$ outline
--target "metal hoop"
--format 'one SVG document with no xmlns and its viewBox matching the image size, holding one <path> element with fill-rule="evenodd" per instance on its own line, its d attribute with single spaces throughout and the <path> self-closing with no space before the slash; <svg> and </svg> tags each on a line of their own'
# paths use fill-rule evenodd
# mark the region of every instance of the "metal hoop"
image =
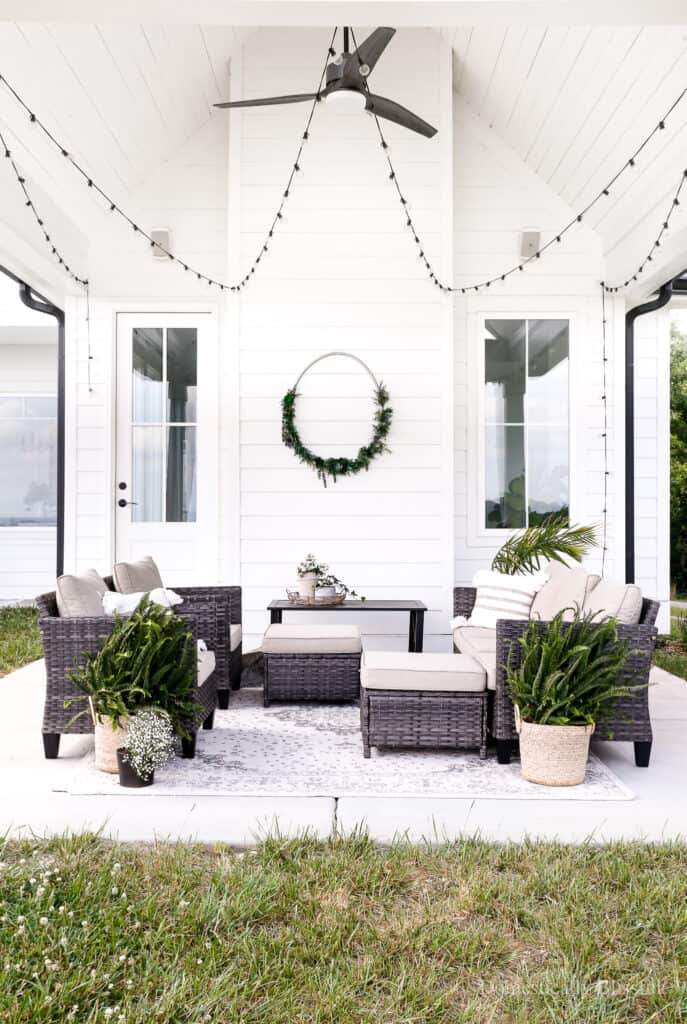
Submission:
<svg viewBox="0 0 687 1024">
<path fill-rule="evenodd" d="M 339 356 L 351 359 L 357 362 L 365 370 L 372 380 L 376 389 L 379 389 L 379 384 L 374 374 L 364 361 L 359 357 L 351 353 L 338 351 L 333 351 L 320 356 L 315 359 L 308 364 L 298 377 L 294 386 L 293 390 L 296 391 L 302 379 L 311 368 L 319 362 L 330 357 Z"/>
</svg>

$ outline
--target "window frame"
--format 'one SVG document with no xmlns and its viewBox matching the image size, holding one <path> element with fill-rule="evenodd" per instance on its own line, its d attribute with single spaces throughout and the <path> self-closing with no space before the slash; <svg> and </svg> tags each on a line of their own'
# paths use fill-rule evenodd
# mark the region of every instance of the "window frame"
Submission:
<svg viewBox="0 0 687 1024">
<path fill-rule="evenodd" d="M 468 350 L 467 367 L 468 392 L 467 461 L 468 506 L 467 510 L 468 540 L 469 546 L 498 548 L 520 528 L 488 528 L 483 520 L 486 498 L 486 409 L 484 377 L 485 373 L 486 320 L 564 320 L 568 321 L 569 365 L 568 390 L 568 489 L 570 522 L 575 521 L 576 488 L 575 417 L 576 343 L 576 318 L 574 313 L 565 309 L 540 309 L 529 307 L 483 310 L 469 315 L 467 337 Z M 524 468 L 527 480 L 527 461 Z M 525 437 L 528 425 L 525 420 Z M 475 480 L 478 486 L 471 487 Z"/>
<path fill-rule="evenodd" d="M 26 416 L 28 415 L 6 417 L 0 416 L 0 422 L 38 421 L 42 422 L 51 421 L 55 424 L 55 443 L 59 458 L 59 433 L 58 398 L 57 390 L 53 392 L 41 391 L 0 391 L 0 400 L 7 398 L 20 400 L 46 398 L 54 400 L 56 404 L 55 416 Z M 55 523 L 31 523 L 3 524 L 0 516 L 0 530 L 10 529 L 19 530 L 55 530 L 58 524 L 59 508 L 59 482 L 56 477 L 55 503 L 56 509 Z"/>
</svg>

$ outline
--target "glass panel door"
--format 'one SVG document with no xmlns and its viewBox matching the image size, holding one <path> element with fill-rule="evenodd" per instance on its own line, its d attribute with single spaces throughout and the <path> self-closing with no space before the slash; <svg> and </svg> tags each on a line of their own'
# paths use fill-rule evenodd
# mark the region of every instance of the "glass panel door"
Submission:
<svg viewBox="0 0 687 1024">
<path fill-rule="evenodd" d="M 132 332 L 131 395 L 132 523 L 154 522 L 185 523 L 196 522 L 197 329 L 174 327 L 135 327 Z"/>
</svg>

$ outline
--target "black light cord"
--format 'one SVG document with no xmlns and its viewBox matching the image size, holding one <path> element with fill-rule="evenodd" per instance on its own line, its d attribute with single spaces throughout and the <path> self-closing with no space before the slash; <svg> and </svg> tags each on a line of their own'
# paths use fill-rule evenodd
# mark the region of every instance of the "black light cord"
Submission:
<svg viewBox="0 0 687 1024">
<path fill-rule="evenodd" d="M 329 45 L 316 92 L 290 173 L 278 207 L 264 240 L 247 273 L 235 284 L 227 284 L 202 273 L 176 256 L 137 224 L 88 173 L 38 117 L 8 81 L 4 75 L 0 74 L 0 81 L 29 116 L 30 122 L 36 125 L 93 190 L 109 205 L 110 212 L 117 214 L 138 234 L 147 240 L 151 246 L 165 254 L 169 259 L 200 280 L 207 281 L 209 286 L 236 292 L 245 287 L 265 254 L 269 251 L 269 241 L 273 236 L 278 224 L 283 218 L 284 207 L 290 195 L 294 177 L 301 170 L 300 161 L 305 143 L 309 137 L 309 132 L 316 107 L 321 99 L 322 87 L 337 30 L 335 26 Z M 31 209 L 43 233 L 46 243 L 50 245 L 59 263 L 75 282 L 86 288 L 89 282 L 72 271 L 44 228 L 44 221 L 39 215 L 26 187 L 25 179 L 21 174 L 4 138 L 0 134 L 0 143 L 24 192 L 27 206 Z"/>
</svg>

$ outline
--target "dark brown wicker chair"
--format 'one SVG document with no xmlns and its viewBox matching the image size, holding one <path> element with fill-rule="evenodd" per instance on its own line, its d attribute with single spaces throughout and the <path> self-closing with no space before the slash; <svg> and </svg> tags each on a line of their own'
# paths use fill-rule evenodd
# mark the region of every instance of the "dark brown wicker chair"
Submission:
<svg viewBox="0 0 687 1024">
<path fill-rule="evenodd" d="M 520 662 L 521 649 L 517 642 L 528 626 L 528 621 L 498 620 L 496 628 L 496 686 L 490 711 L 489 730 L 496 742 L 498 763 L 508 764 L 517 735 L 515 730 L 514 711 L 506 681 L 506 666 L 510 655 L 512 667 L 517 668 Z M 606 720 L 596 724 L 595 734 L 598 738 L 633 742 L 636 766 L 648 768 L 653 737 L 648 702 L 648 686 L 644 686 L 630 697 L 619 700 Z M 619 638 L 629 643 L 633 653 L 626 664 L 625 675 L 636 683 L 648 683 L 657 631 L 654 625 L 660 607 L 658 602 L 644 599 L 639 625 L 618 625 Z M 476 597 L 476 589 L 471 587 L 456 587 L 454 591 L 454 615 L 470 616 Z M 540 625 L 543 632 L 548 626 L 543 621 Z"/>
<path fill-rule="evenodd" d="M 184 600 L 184 607 L 193 610 L 197 605 L 210 603 L 215 609 L 211 624 L 208 625 L 208 635 L 202 636 L 209 648 L 215 652 L 216 660 L 217 692 L 219 709 L 226 709 L 229 704 L 230 690 L 239 690 L 241 683 L 242 661 L 242 646 L 240 642 L 232 652 L 231 648 L 230 629 L 231 625 L 242 625 L 242 592 L 240 586 L 214 586 L 212 587 L 172 587 Z"/>
<path fill-rule="evenodd" d="M 55 591 L 38 596 L 36 601 L 40 614 L 39 623 L 46 665 L 46 692 L 42 730 L 45 758 L 57 759 L 61 734 L 85 734 L 93 732 L 93 724 L 90 714 L 79 714 L 79 705 L 75 704 L 65 707 L 65 702 L 84 697 L 68 675 L 76 664 L 83 664 L 86 654 L 94 654 L 113 629 L 114 620 L 106 616 L 96 617 L 61 618 L 58 613 Z M 217 703 L 217 673 L 215 670 L 200 687 L 194 687 L 199 712 L 193 721 L 186 723 L 190 738 L 181 740 L 183 757 L 193 757 L 195 753 L 196 733 L 201 723 L 205 729 L 212 729 L 215 708 Z M 181 614 L 187 620 L 194 638 L 206 638 L 215 626 L 217 614 L 211 601 L 201 601 Z"/>
</svg>

